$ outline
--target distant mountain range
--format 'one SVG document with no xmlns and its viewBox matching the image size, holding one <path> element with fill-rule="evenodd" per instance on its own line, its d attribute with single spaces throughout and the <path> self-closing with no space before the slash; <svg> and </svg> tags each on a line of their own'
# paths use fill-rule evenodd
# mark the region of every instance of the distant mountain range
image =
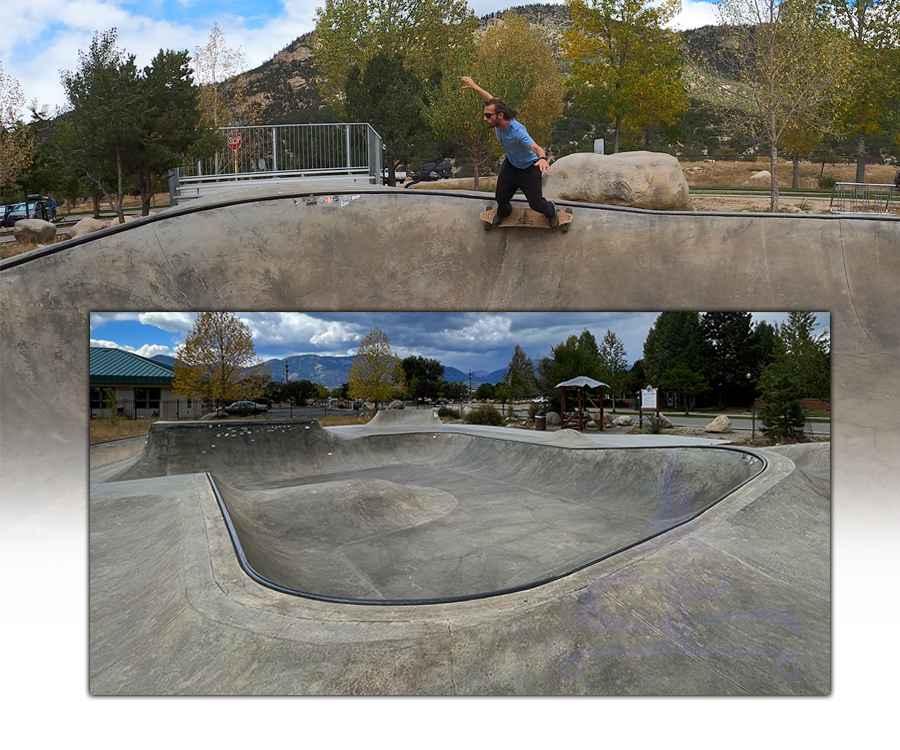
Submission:
<svg viewBox="0 0 900 750">
<path fill-rule="evenodd" d="M 307 380 L 313 383 L 320 384 L 330 389 L 337 388 L 348 381 L 348 373 L 354 356 L 334 357 L 314 355 L 299 355 L 281 359 L 266 360 L 265 364 L 270 368 L 272 380 L 284 381 L 286 363 L 289 381 Z M 491 372 L 479 371 L 472 371 L 472 387 L 485 383 L 495 384 L 502 381 L 506 372 L 506 368 Z M 444 379 L 449 382 L 461 382 L 468 383 L 469 373 L 445 365 Z M 165 355 L 155 355 L 152 360 L 170 365 L 174 364 L 175 358 Z"/>
</svg>

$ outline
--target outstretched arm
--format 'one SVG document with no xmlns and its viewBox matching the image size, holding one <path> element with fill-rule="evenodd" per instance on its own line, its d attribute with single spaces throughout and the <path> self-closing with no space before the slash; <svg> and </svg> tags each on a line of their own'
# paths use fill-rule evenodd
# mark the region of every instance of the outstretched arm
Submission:
<svg viewBox="0 0 900 750">
<path fill-rule="evenodd" d="M 552 171 L 550 167 L 549 162 L 546 156 L 546 151 L 536 143 L 532 143 L 530 148 L 538 157 L 537 165 L 542 173 L 551 173 Z"/>
<path fill-rule="evenodd" d="M 461 80 L 464 82 L 464 89 L 471 89 L 477 92 L 485 101 L 489 101 L 490 99 L 494 98 L 492 94 L 488 92 L 476 84 L 470 76 L 462 76 Z"/>
</svg>

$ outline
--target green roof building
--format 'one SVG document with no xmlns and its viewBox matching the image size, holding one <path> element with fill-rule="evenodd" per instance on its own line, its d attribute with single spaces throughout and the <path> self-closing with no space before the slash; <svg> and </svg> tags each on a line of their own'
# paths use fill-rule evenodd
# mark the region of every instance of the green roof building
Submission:
<svg viewBox="0 0 900 750">
<path fill-rule="evenodd" d="M 174 368 L 170 365 L 116 348 L 90 347 L 89 375 L 91 418 L 109 416 L 115 413 L 136 419 L 163 419 L 196 418 L 202 415 L 202 400 L 177 397 L 173 390 Z"/>
</svg>

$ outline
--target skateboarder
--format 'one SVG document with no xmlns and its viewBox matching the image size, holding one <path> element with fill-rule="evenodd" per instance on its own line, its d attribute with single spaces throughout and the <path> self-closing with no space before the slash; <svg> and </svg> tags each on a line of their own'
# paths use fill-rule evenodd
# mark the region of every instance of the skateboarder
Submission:
<svg viewBox="0 0 900 750">
<path fill-rule="evenodd" d="M 556 206 L 542 196 L 542 175 L 551 171 L 544 149 L 534 142 L 524 126 L 516 119 L 517 111 L 476 84 L 470 76 L 463 76 L 464 88 L 476 91 L 485 101 L 483 116 L 487 125 L 493 127 L 506 155 L 497 180 L 495 196 L 498 206 L 493 222 L 496 226 L 512 212 L 511 200 L 517 189 L 522 189 L 532 210 L 547 216 L 551 227 L 556 228 L 559 223 Z"/>
</svg>

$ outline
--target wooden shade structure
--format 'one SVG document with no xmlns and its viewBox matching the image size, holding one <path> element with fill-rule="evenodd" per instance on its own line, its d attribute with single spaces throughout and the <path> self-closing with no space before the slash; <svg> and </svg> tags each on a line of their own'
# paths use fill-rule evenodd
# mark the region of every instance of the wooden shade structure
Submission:
<svg viewBox="0 0 900 750">
<path fill-rule="evenodd" d="M 585 376 L 580 376 L 560 383 L 555 386 L 561 390 L 561 413 L 562 418 L 561 427 L 564 428 L 574 424 L 578 430 L 583 431 L 588 419 L 593 419 L 602 431 L 605 417 L 603 407 L 603 388 L 609 388 L 609 385 Z M 573 389 L 576 393 L 572 414 L 566 418 L 566 409 L 567 393 Z M 596 406 L 587 391 L 588 388 L 600 388 L 600 407 Z M 599 419 L 595 418 L 588 408 L 588 404 L 599 410 Z"/>
</svg>

